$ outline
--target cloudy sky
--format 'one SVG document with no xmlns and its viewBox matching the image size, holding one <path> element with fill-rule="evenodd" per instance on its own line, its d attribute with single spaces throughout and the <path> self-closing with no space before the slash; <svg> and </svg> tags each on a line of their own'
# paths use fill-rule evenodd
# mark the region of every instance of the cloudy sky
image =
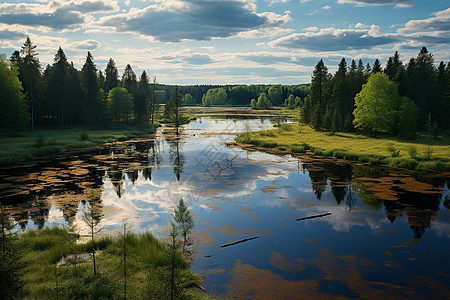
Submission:
<svg viewBox="0 0 450 300">
<path fill-rule="evenodd" d="M 4 0 L 0 4 L 0 52 L 8 57 L 22 45 L 27 36 L 38 46 L 39 58 L 44 66 L 51 62 L 60 45 L 70 60 L 80 69 L 85 59 L 87 51 L 91 51 L 99 69 L 104 69 L 109 57 L 113 57 L 121 73 L 128 62 L 139 76 L 143 69 L 157 77 L 157 82 L 169 84 L 188 84 L 267 83 L 296 84 L 309 82 L 313 67 L 322 57 L 331 71 L 335 70 L 338 62 L 342 57 L 360 59 L 372 63 L 376 57 L 384 63 L 397 49 L 404 61 L 416 55 L 420 48 L 425 45 L 438 61 L 450 61 L 450 0 L 224 0 L 220 1 L 210 0 L 38 0 L 31 1 Z"/>
</svg>

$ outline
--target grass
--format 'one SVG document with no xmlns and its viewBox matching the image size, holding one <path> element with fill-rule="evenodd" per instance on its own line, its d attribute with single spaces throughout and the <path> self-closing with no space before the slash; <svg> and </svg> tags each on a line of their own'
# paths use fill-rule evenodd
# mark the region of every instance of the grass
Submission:
<svg viewBox="0 0 450 300">
<path fill-rule="evenodd" d="M 36 158 L 57 153 L 69 149 L 90 147 L 110 142 L 123 141 L 135 137 L 155 132 L 155 128 L 147 128 L 132 127 L 128 128 L 104 130 L 89 130 L 85 128 L 73 128 L 64 130 L 54 129 L 41 129 L 30 132 L 23 133 L 19 136 L 10 136 L 4 135 L 0 136 L 0 165 L 9 165 L 27 161 L 31 161 Z"/>
<path fill-rule="evenodd" d="M 56 294 L 61 299 L 123 299 L 123 246 L 124 240 L 122 236 L 101 238 L 96 244 L 98 248 L 96 258 L 98 269 L 97 275 L 93 274 L 92 259 L 86 255 L 80 256 L 88 251 L 91 245 L 77 243 L 78 235 L 65 228 L 53 227 L 40 230 L 31 230 L 19 236 L 18 243 L 24 267 L 22 277 L 23 283 L 20 299 L 56 299 Z M 127 256 L 127 299 L 165 299 L 169 280 L 169 266 L 171 261 L 170 250 L 166 244 L 149 233 L 137 234 L 129 233 L 126 238 Z M 214 299 L 206 295 L 201 294 L 196 288 L 201 282 L 201 277 L 189 271 L 189 266 L 178 252 L 176 256 L 177 271 L 176 275 L 179 291 L 190 299 Z"/>
<path fill-rule="evenodd" d="M 416 141 L 406 141 L 394 138 L 385 137 L 377 138 L 355 133 L 340 133 L 318 132 L 308 126 L 296 124 L 283 124 L 274 130 L 241 133 L 236 139 L 237 143 L 251 144 L 258 147 L 273 148 L 282 148 L 294 153 L 305 153 L 308 149 L 317 155 L 334 157 L 376 164 L 388 164 L 392 166 L 414 170 L 437 171 L 450 171 L 450 139 L 444 136 L 437 140 L 427 135 L 419 135 Z"/>
</svg>

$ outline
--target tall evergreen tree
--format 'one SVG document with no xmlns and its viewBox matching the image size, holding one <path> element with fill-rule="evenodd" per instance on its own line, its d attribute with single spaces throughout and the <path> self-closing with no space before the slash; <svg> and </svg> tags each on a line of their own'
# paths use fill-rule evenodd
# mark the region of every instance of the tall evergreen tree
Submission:
<svg viewBox="0 0 450 300">
<path fill-rule="evenodd" d="M 105 71 L 105 92 L 107 93 L 112 89 L 118 86 L 119 85 L 118 72 L 116 65 L 113 59 L 111 58 L 110 58 L 107 64 Z"/>
<path fill-rule="evenodd" d="M 37 46 L 32 43 L 28 36 L 24 44 L 21 48 L 20 52 L 23 57 L 22 64 L 18 64 L 20 69 L 22 74 L 21 78 L 23 87 L 26 94 L 27 99 L 29 103 L 31 119 L 31 128 L 32 130 L 36 127 L 35 108 L 36 95 L 38 95 L 39 84 L 41 73 L 41 67 L 38 57 L 37 59 L 38 53 L 34 50 Z"/>
<path fill-rule="evenodd" d="M 310 94 L 305 102 L 302 115 L 304 122 L 311 124 L 315 129 L 323 129 L 323 114 L 325 110 L 326 85 L 328 80 L 328 70 L 324 63 L 322 58 L 315 67 L 311 80 L 311 89 Z"/>
<path fill-rule="evenodd" d="M 99 88 L 103 89 L 104 91 L 105 89 L 105 76 L 104 76 L 102 71 L 100 70 L 98 73 L 98 84 Z"/>
<path fill-rule="evenodd" d="M 419 123 L 423 130 L 425 122 L 424 121 L 430 113 L 434 122 L 435 121 L 438 109 L 435 99 L 436 97 L 436 73 L 434 63 L 434 59 L 431 53 L 428 52 L 427 48 L 423 47 L 415 60 L 413 65 L 408 66 L 409 92 L 408 98 L 413 100 L 420 110 L 420 116 L 419 120 L 423 120 Z"/>
<path fill-rule="evenodd" d="M 84 114 L 86 119 L 86 123 L 91 126 L 100 125 L 99 122 L 100 121 L 98 117 L 101 113 L 102 104 L 99 100 L 98 94 L 99 90 L 99 84 L 97 74 L 97 69 L 92 56 L 90 52 L 88 52 L 85 63 L 82 68 L 81 73 L 81 80 L 83 92 L 84 104 Z"/>
<path fill-rule="evenodd" d="M 138 123 L 140 124 L 142 123 L 149 124 L 149 120 L 150 116 L 149 117 L 151 102 L 151 92 L 150 88 L 149 79 L 146 72 L 144 70 L 140 78 L 137 88 L 137 91 L 134 99 L 135 103 L 135 111 Z"/>
<path fill-rule="evenodd" d="M 436 106 L 437 108 L 436 113 L 436 117 L 439 128 L 446 129 L 450 126 L 448 119 L 448 114 L 450 107 L 450 103 L 446 103 L 446 96 L 447 86 L 449 83 L 450 77 L 447 71 L 445 63 L 442 60 L 438 67 L 437 74 L 437 89 Z"/>
<path fill-rule="evenodd" d="M 65 129 L 65 123 L 66 105 L 67 107 L 66 99 L 68 92 L 68 84 L 69 64 L 67 61 L 66 55 L 60 46 L 54 58 L 54 62 L 51 70 L 51 78 L 49 84 L 49 91 L 47 92 L 51 94 L 51 100 L 56 108 L 58 117 L 58 122 L 61 129 Z"/>
<path fill-rule="evenodd" d="M 353 101 L 350 95 L 347 82 L 347 64 L 345 58 L 343 58 L 339 64 L 338 69 L 333 79 L 333 88 L 330 103 L 327 105 L 325 117 L 325 127 L 329 130 L 333 131 L 338 131 L 346 129 L 350 130 L 352 126 L 351 123 L 351 114 L 353 106 Z"/>
<path fill-rule="evenodd" d="M 132 68 L 130 64 L 127 64 L 127 65 L 124 70 L 124 72 L 122 78 L 122 83 L 121 81 L 122 87 L 124 87 L 129 93 L 133 94 L 135 93 L 137 86 L 137 78 L 135 73 Z"/>
<path fill-rule="evenodd" d="M 80 75 L 80 71 L 77 70 L 72 62 L 71 62 L 68 69 L 67 92 L 67 104 L 65 112 L 67 117 L 66 118 L 66 124 L 81 124 L 83 111 L 82 102 L 83 94 L 81 86 Z"/>
<path fill-rule="evenodd" d="M 398 51 L 396 51 L 393 56 L 388 59 L 386 66 L 384 70 L 384 73 L 388 75 L 390 80 L 394 80 L 395 77 L 397 73 L 398 69 L 402 64 Z"/>
<path fill-rule="evenodd" d="M 170 100 L 166 103 L 164 113 L 165 119 L 173 121 L 176 128 L 176 132 L 178 135 L 178 129 L 181 124 L 181 117 L 180 108 L 182 107 L 183 103 L 184 97 L 180 94 L 178 85 L 177 87 L 176 85 L 175 90 Z"/>
<path fill-rule="evenodd" d="M 379 59 L 376 59 L 374 62 L 373 66 L 372 67 L 372 74 L 379 73 L 383 72 L 382 71 L 382 67 L 380 62 Z"/>
</svg>

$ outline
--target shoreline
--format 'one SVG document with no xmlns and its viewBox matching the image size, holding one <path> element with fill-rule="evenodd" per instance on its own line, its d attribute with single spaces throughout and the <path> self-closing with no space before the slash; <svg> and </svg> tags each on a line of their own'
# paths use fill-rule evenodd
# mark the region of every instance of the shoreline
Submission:
<svg viewBox="0 0 450 300">
<path fill-rule="evenodd" d="M 408 142 L 391 139 L 378 139 L 355 134 L 339 133 L 332 135 L 322 132 L 317 132 L 302 125 L 299 130 L 299 124 L 284 124 L 277 129 L 240 133 L 235 140 L 237 146 L 243 149 L 267 152 L 273 154 L 285 155 L 290 154 L 294 156 L 309 155 L 315 155 L 323 157 L 332 157 L 349 161 L 379 165 L 384 165 L 395 168 L 417 171 L 424 171 L 441 172 L 448 175 L 450 171 L 450 145 L 426 145 L 419 143 Z M 390 156 L 386 146 L 392 146 L 397 156 Z M 408 155 L 412 147 L 417 154 L 414 158 Z M 431 148 L 428 160 L 424 157 L 426 150 Z"/>
</svg>

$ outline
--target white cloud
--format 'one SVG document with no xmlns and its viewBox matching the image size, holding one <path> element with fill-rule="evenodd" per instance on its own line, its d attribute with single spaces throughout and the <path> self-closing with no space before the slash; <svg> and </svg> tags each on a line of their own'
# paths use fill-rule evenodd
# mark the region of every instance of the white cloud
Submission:
<svg viewBox="0 0 450 300">
<path fill-rule="evenodd" d="M 373 5 L 377 6 L 384 5 L 395 5 L 396 8 L 403 8 L 412 7 L 414 2 L 414 0 L 338 0 L 338 3 L 343 4 L 350 3 L 355 4 L 358 6 L 364 6 Z"/>
<path fill-rule="evenodd" d="M 424 30 L 450 31 L 450 8 L 442 11 L 436 12 L 432 14 L 434 17 L 422 20 L 412 20 L 406 23 L 405 27 L 398 30 L 401 32 L 413 31 Z"/>
</svg>

